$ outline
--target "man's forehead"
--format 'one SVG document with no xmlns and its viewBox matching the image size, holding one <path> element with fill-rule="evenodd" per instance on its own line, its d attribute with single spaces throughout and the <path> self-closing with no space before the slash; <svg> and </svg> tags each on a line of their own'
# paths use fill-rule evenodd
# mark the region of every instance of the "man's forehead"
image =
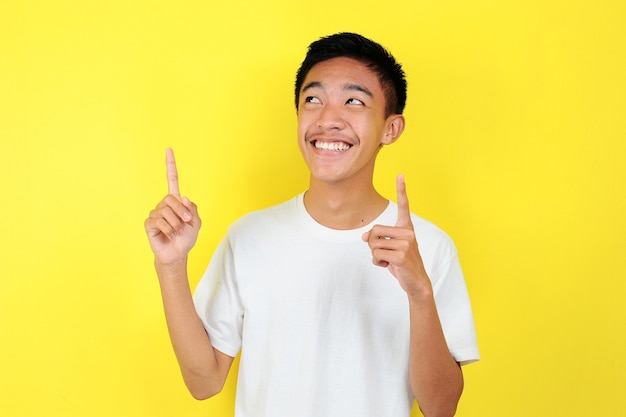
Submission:
<svg viewBox="0 0 626 417">
<path fill-rule="evenodd" d="M 358 92 L 363 93 L 371 97 L 375 97 L 372 91 L 364 85 L 359 84 L 352 82 L 345 82 L 338 87 L 343 91 L 347 91 Z M 312 81 L 303 85 L 302 90 L 303 92 L 308 90 L 315 89 L 326 90 L 327 86 L 321 81 Z"/>
<path fill-rule="evenodd" d="M 335 57 L 315 64 L 308 72 L 302 85 L 301 91 L 313 88 L 319 88 L 324 89 L 329 88 L 331 84 L 335 87 L 338 83 L 341 89 L 346 90 L 359 91 L 371 96 L 373 96 L 373 91 L 378 88 L 382 89 L 378 75 L 373 71 L 363 62 L 353 58 L 347 57 Z"/>
</svg>

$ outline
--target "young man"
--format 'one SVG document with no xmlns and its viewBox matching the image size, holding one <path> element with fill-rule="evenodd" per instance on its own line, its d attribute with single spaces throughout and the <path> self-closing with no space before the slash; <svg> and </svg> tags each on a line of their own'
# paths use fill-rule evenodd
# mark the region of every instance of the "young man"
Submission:
<svg viewBox="0 0 626 417">
<path fill-rule="evenodd" d="M 435 226 L 410 212 L 403 176 L 397 178 L 397 205 L 380 195 L 373 186 L 374 163 L 382 146 L 394 143 L 403 132 L 406 83 L 401 67 L 383 47 L 357 34 L 341 33 L 313 42 L 297 75 L 295 88 L 299 147 L 310 172 L 309 190 L 277 206 L 249 214 L 233 224 L 217 249 L 192 299 L 186 269 L 187 255 L 195 242 L 201 224 L 196 206 L 179 193 L 176 165 L 171 149 L 167 154 L 169 193 L 144 222 L 155 258 L 171 340 L 186 383 L 194 398 L 207 398 L 221 391 L 234 357 L 241 352 L 235 415 L 239 417 L 260 416 L 283 417 L 409 416 L 414 397 L 425 416 L 453 416 L 464 385 L 460 364 L 479 360 L 473 321 L 467 292 L 454 245 L 447 235 Z"/>
</svg>

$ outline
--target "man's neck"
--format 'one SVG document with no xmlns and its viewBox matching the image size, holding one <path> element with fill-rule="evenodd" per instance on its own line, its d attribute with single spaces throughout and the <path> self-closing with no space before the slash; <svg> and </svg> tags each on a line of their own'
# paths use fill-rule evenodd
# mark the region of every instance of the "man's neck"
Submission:
<svg viewBox="0 0 626 417">
<path fill-rule="evenodd" d="M 367 225 L 379 216 L 387 207 L 388 201 L 376 191 L 371 182 L 366 187 L 354 187 L 354 184 L 328 184 L 311 181 L 309 190 L 305 193 L 304 204 L 309 214 L 319 223 L 332 229 L 345 230 L 356 229 Z"/>
</svg>

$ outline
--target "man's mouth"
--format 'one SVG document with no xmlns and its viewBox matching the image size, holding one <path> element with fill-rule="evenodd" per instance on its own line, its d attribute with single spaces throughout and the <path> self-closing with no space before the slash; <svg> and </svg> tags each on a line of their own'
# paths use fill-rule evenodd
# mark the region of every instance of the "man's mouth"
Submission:
<svg viewBox="0 0 626 417">
<path fill-rule="evenodd" d="M 312 143 L 316 149 L 321 150 L 340 152 L 346 151 L 346 150 L 350 149 L 352 145 L 339 141 L 330 142 L 317 140 Z"/>
</svg>

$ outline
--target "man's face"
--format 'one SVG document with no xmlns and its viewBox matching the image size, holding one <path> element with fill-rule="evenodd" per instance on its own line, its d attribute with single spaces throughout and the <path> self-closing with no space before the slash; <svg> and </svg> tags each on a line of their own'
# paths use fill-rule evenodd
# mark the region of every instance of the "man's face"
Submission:
<svg viewBox="0 0 626 417">
<path fill-rule="evenodd" d="M 401 119 L 401 128 L 405 123 L 400 115 L 385 116 L 385 96 L 377 75 L 361 62 L 351 58 L 341 57 L 321 62 L 312 67 L 304 80 L 300 94 L 298 112 L 298 135 L 299 147 L 311 173 L 311 179 L 329 183 L 335 183 L 347 180 L 358 180 L 371 182 L 375 159 L 381 144 L 392 143 L 403 130 L 395 131 L 397 120 Z"/>
</svg>

